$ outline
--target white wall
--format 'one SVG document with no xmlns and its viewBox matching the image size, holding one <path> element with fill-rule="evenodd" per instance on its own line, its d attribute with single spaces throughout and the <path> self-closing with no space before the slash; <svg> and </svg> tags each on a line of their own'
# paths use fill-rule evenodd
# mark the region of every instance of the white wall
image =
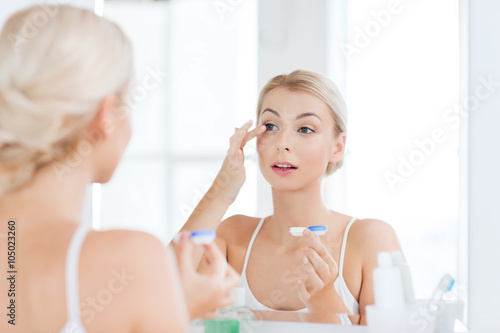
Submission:
<svg viewBox="0 0 500 333">
<path fill-rule="evenodd" d="M 215 177 L 226 155 L 229 140 L 236 126 L 240 126 L 254 117 L 257 90 L 256 25 L 257 0 L 227 2 L 227 6 L 217 7 L 221 2 L 216 0 L 123 1 L 105 1 L 103 15 L 114 21 L 124 30 L 134 46 L 135 57 L 136 83 L 130 93 L 133 134 L 130 144 L 111 181 L 102 186 L 102 200 L 101 229 L 122 228 L 137 229 L 152 233 L 167 244 L 187 219 Z M 238 214 L 255 215 L 257 165 L 254 139 L 245 148 L 247 179 L 237 199 L 225 216 Z M 161 73 L 154 88 L 141 88 L 140 83 L 151 71 Z"/>
<path fill-rule="evenodd" d="M 469 86 L 467 95 L 470 99 L 471 106 L 469 114 L 469 189 L 469 327 L 471 332 L 498 332 L 498 311 L 500 307 L 500 285 L 499 281 L 500 269 L 498 265 L 500 250 L 500 222 L 498 209 L 500 201 L 500 146 L 500 19 L 500 2 L 496 0 L 476 0 L 469 2 L 469 44 L 468 57 L 468 79 Z M 496 82 L 481 91 L 476 91 L 476 87 L 481 84 L 481 80 L 491 80 Z M 477 107 L 473 107 L 474 101 L 478 101 Z"/>
</svg>

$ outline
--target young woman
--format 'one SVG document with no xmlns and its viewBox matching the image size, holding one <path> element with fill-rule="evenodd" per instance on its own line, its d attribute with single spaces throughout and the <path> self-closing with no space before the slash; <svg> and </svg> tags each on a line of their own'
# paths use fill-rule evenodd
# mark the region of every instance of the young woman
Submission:
<svg viewBox="0 0 500 333">
<path fill-rule="evenodd" d="M 121 30 L 114 24 L 88 11 L 67 6 L 51 6 L 49 16 L 44 5 L 29 8 L 13 15 L 5 25 L 0 36 L 0 244 L 2 250 L 0 264 L 1 332 L 186 332 L 189 320 L 231 302 L 230 291 L 239 279 L 214 244 L 205 247 L 210 269 L 201 275 L 193 265 L 190 243 L 182 240 L 177 249 L 178 269 L 172 251 L 166 249 L 157 238 L 142 232 L 119 230 L 100 232 L 88 230 L 81 220 L 84 196 L 88 184 L 95 182 L 104 183 L 111 178 L 131 135 L 131 129 L 124 99 L 131 79 L 133 63 L 131 45 Z"/>
<path fill-rule="evenodd" d="M 342 98 L 334 84 L 324 76 L 308 71 L 298 70 L 286 75 L 280 75 L 271 79 L 260 92 L 257 109 L 257 127 L 249 133 L 250 123 L 237 130 L 231 139 L 228 154 L 214 184 L 205 196 L 183 229 L 217 228 L 217 242 L 229 262 L 241 276 L 240 286 L 247 289 L 247 306 L 257 310 L 310 311 L 327 321 L 347 324 L 365 322 L 364 306 L 374 303 L 372 273 L 377 264 L 377 252 L 401 250 L 394 230 L 383 221 L 371 219 L 360 219 L 327 209 L 321 196 L 321 183 L 324 177 L 336 171 L 342 165 L 346 139 L 346 110 Z M 272 189 L 273 215 L 263 218 L 235 215 L 218 225 L 227 208 L 234 200 L 245 179 L 242 148 L 248 140 L 256 136 L 260 170 Z M 329 231 L 321 237 L 312 234 L 306 229 L 301 237 L 292 237 L 289 232 L 289 227 L 306 227 L 313 225 L 326 225 Z M 198 262 L 202 253 L 197 253 L 194 260 Z"/>
</svg>

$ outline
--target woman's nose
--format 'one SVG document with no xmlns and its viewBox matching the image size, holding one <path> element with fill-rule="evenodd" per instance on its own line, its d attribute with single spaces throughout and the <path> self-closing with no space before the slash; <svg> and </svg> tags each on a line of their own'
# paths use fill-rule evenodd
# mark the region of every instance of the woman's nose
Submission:
<svg viewBox="0 0 500 333">
<path fill-rule="evenodd" d="M 277 151 L 285 151 L 289 152 L 290 150 L 290 146 L 289 139 L 285 133 L 283 132 L 279 134 L 279 138 L 277 144 Z"/>
</svg>

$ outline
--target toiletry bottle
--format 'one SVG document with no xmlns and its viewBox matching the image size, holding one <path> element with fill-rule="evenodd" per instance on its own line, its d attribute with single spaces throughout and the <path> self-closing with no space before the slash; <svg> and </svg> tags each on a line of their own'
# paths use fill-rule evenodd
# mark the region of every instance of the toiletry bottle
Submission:
<svg viewBox="0 0 500 333">
<path fill-rule="evenodd" d="M 400 271 L 398 267 L 393 264 L 391 252 L 380 252 L 377 257 L 378 261 L 378 266 L 373 272 L 373 277 L 375 304 L 366 306 L 367 322 L 370 332 L 391 333 L 399 333 L 404 330 L 406 321 L 406 315 L 404 295 Z"/>
<path fill-rule="evenodd" d="M 219 309 L 217 318 L 212 320 L 205 321 L 205 333 L 240 333 L 251 332 L 254 330 L 252 325 L 256 318 L 253 312 L 249 308 L 245 306 L 245 289 L 237 287 L 233 289 L 232 293 L 234 300 L 233 305 L 228 307 Z"/>
<path fill-rule="evenodd" d="M 255 320 L 256 318 L 253 312 L 249 308 L 245 306 L 245 288 L 236 287 L 232 289 L 232 294 L 234 301 L 233 305 L 219 310 L 219 316 L 226 318 L 231 318 L 249 320 Z"/>
<path fill-rule="evenodd" d="M 395 308 L 403 308 L 405 304 L 400 269 L 395 265 L 393 265 L 392 254 L 388 252 L 382 252 L 378 254 L 378 267 L 373 272 L 375 305 L 376 303 L 377 307 L 388 309 Z"/>
<path fill-rule="evenodd" d="M 237 287 L 233 289 L 232 293 L 234 300 L 234 302 L 232 306 L 220 309 L 219 312 L 219 316 L 224 318 L 231 319 L 237 319 L 239 322 L 239 333 L 251 333 L 255 331 L 256 323 L 257 323 L 255 315 L 249 308 L 245 306 L 245 288 Z"/>
<path fill-rule="evenodd" d="M 402 252 L 398 251 L 391 252 L 392 256 L 393 264 L 400 269 L 401 276 L 402 282 L 405 301 L 406 305 L 411 305 L 416 304 L 416 301 L 412 282 L 410 270 L 409 265 L 402 260 Z"/>
<path fill-rule="evenodd" d="M 240 322 L 236 319 L 224 318 L 216 317 L 218 318 L 204 321 L 204 333 L 240 333 Z"/>
</svg>

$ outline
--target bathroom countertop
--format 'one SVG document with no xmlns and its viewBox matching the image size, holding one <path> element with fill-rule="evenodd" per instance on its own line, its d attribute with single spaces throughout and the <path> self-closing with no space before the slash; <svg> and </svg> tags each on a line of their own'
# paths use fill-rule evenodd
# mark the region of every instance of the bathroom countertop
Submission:
<svg viewBox="0 0 500 333">
<path fill-rule="evenodd" d="M 329 324 L 292 322 L 274 321 L 257 321 L 248 329 L 240 328 L 240 332 L 269 333 L 283 332 L 290 333 L 302 333 L 306 332 L 323 333 L 345 333 L 368 333 L 369 331 L 366 326 L 349 326 Z M 203 325 L 191 325 L 190 329 L 190 333 L 203 333 L 204 331 Z"/>
<path fill-rule="evenodd" d="M 369 333 L 370 329 L 366 326 L 362 325 L 354 325 L 350 326 L 330 323 L 325 323 L 324 318 L 322 323 L 318 323 L 318 318 L 308 313 L 304 313 L 280 311 L 252 311 L 259 320 L 251 321 L 240 321 L 240 332 L 263 333 L 274 333 L 278 332 L 295 333 L 309 332 L 320 333 L 326 332 L 331 333 Z M 190 328 L 190 333 L 204 333 L 204 325 L 202 321 L 196 321 L 191 323 Z M 415 329 L 415 332 L 430 332 L 434 330 L 432 328 L 425 330 L 421 330 Z M 352 316 L 351 320 L 358 316 Z M 443 330 L 439 332 L 445 333 Z"/>
<path fill-rule="evenodd" d="M 359 333 L 368 333 L 369 329 L 365 326 L 354 325 L 350 326 L 328 323 L 323 317 L 320 324 L 318 318 L 309 313 L 304 313 L 285 311 L 252 311 L 258 320 L 254 321 L 246 321 L 240 322 L 240 332 L 265 333 L 271 333 L 282 332 L 291 333 L 310 332 L 319 333 L 326 332 L 330 333 L 334 332 Z M 203 323 L 191 324 L 191 333 L 204 333 Z"/>
</svg>

